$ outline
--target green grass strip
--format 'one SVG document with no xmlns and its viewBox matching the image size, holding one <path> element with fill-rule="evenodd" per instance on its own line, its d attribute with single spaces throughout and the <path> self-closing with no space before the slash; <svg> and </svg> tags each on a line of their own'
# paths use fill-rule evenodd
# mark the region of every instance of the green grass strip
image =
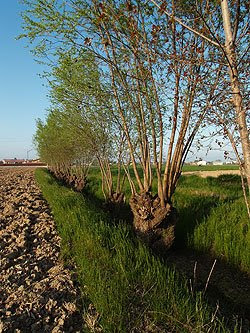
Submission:
<svg viewBox="0 0 250 333">
<path fill-rule="evenodd" d="M 249 273 L 250 271 L 250 226 L 246 206 L 243 198 L 240 177 L 236 175 L 222 175 L 217 178 L 209 177 L 204 179 L 197 176 L 183 176 L 180 180 L 174 198 L 174 204 L 177 208 L 179 213 L 179 222 L 177 226 L 177 234 L 176 240 L 181 244 L 185 243 L 191 248 L 199 251 L 212 253 L 216 257 L 222 258 L 231 265 Z"/>
<path fill-rule="evenodd" d="M 43 195 L 48 202 L 52 210 L 62 242 L 62 251 L 65 256 L 73 259 L 77 266 L 79 282 L 83 293 L 87 295 L 100 315 L 99 324 L 105 332 L 197 332 L 237 332 L 237 326 L 234 330 L 227 329 L 223 320 L 214 315 L 214 310 L 208 306 L 202 293 L 192 296 L 184 279 L 158 259 L 152 255 L 145 245 L 138 241 L 130 227 L 121 224 L 117 225 L 111 222 L 105 214 L 97 209 L 93 202 L 70 189 L 60 185 L 52 178 L 46 170 L 38 169 L 36 173 L 36 178 L 41 188 Z"/>
</svg>

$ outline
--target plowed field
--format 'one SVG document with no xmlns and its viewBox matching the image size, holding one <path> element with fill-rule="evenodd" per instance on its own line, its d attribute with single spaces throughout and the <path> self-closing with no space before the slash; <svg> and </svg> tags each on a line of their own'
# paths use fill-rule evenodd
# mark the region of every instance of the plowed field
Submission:
<svg viewBox="0 0 250 333">
<path fill-rule="evenodd" d="M 42 198 L 41 193 L 34 179 L 34 171 L 30 168 L 0 168 L 0 290 L 0 332 L 80 332 L 82 319 L 77 309 L 79 292 L 72 281 L 70 267 L 66 268 L 60 258 L 60 238 L 57 233 L 51 213 L 46 201 Z"/>
</svg>

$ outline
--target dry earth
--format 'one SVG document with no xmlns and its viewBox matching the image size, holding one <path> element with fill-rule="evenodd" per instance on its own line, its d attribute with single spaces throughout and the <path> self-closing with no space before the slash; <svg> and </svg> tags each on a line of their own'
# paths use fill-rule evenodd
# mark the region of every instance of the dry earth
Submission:
<svg viewBox="0 0 250 333">
<path fill-rule="evenodd" d="M 210 171 L 206 171 L 200 170 L 202 171 L 187 171 L 182 173 L 185 175 L 196 175 L 204 178 L 209 177 L 217 177 L 221 175 L 229 174 L 236 175 L 240 175 L 240 171 L 238 170 L 222 170 Z"/>
<path fill-rule="evenodd" d="M 57 233 L 49 208 L 34 180 L 34 171 L 29 168 L 0 168 L 0 292 L 0 332 L 80 332 L 82 319 L 77 309 L 80 294 L 72 280 L 70 270 L 64 267 L 59 255 L 60 251 L 60 238 Z"/>
</svg>

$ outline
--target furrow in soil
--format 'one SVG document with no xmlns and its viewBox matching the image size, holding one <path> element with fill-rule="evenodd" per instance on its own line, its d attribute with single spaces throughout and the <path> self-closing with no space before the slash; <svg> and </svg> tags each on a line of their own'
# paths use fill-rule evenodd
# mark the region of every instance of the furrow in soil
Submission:
<svg viewBox="0 0 250 333">
<path fill-rule="evenodd" d="M 0 292 L 0 332 L 80 332 L 82 319 L 78 310 L 79 298 L 80 293 L 72 279 L 70 267 L 65 267 L 60 257 L 60 240 L 48 205 L 43 198 L 34 178 L 34 170 L 27 168 L 5 168 L 0 170 Z"/>
</svg>

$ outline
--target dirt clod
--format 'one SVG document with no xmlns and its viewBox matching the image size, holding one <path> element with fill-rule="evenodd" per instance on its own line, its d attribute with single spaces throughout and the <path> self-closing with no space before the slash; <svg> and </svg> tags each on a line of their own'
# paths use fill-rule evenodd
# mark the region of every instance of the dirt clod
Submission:
<svg viewBox="0 0 250 333">
<path fill-rule="evenodd" d="M 60 246 L 60 238 L 57 233 L 53 219 L 48 206 L 35 182 L 33 170 L 28 168 L 0 168 L 0 265 L 1 269 L 0 276 L 0 332 L 81 332 L 82 319 L 77 307 L 80 293 L 73 284 L 70 270 L 65 268 L 59 256 Z"/>
</svg>

